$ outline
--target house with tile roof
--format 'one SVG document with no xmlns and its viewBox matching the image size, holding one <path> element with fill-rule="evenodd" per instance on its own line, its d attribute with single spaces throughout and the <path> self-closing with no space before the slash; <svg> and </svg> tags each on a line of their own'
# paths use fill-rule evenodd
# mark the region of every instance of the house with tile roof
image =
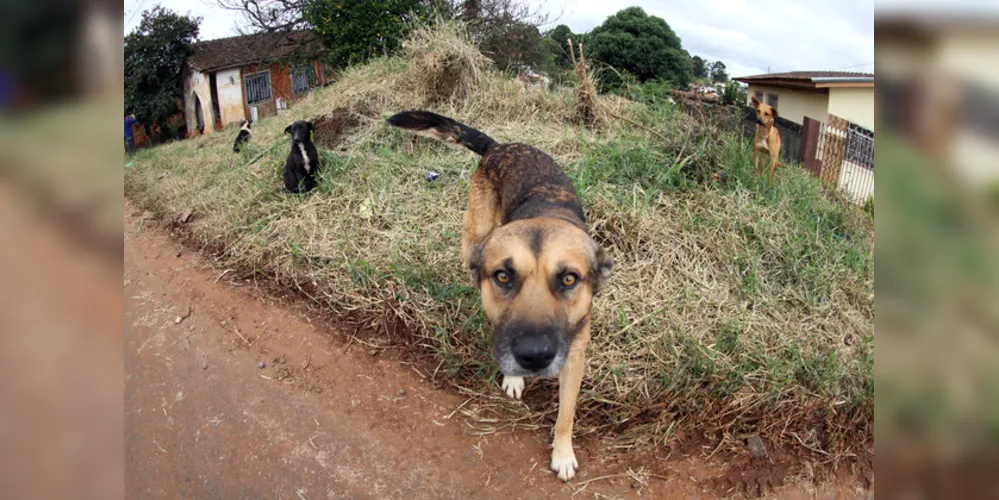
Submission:
<svg viewBox="0 0 999 500">
<path fill-rule="evenodd" d="M 232 37 L 195 43 L 182 77 L 184 84 L 184 115 L 189 135 L 208 134 L 244 120 L 254 120 L 279 113 L 314 87 L 327 84 L 325 67 L 320 63 L 305 31 L 289 33 L 262 33 Z"/>
<path fill-rule="evenodd" d="M 748 85 L 747 92 L 749 98 L 755 96 L 761 101 L 777 108 L 780 116 L 802 125 L 806 116 L 824 123 L 830 114 L 838 116 L 870 130 L 874 129 L 875 102 L 874 75 L 870 73 L 824 71 L 796 71 L 783 73 L 774 73 L 740 77 L 733 79 Z"/>
</svg>

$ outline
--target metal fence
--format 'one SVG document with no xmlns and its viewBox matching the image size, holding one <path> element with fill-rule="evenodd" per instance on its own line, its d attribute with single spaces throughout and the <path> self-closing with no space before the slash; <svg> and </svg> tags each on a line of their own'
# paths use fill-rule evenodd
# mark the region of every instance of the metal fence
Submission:
<svg viewBox="0 0 999 500">
<path fill-rule="evenodd" d="M 840 190 L 856 203 L 863 204 L 874 195 L 874 132 L 837 116 L 831 114 L 824 123 L 805 116 L 803 125 L 778 117 L 775 123 L 781 137 L 781 156 L 784 164 L 799 164 L 805 169 L 821 179 L 829 186 Z M 757 127 L 755 109 L 749 106 L 730 107 L 696 102 L 680 102 L 682 109 L 689 115 L 721 129 L 742 134 L 746 140 L 753 141 Z"/>
<path fill-rule="evenodd" d="M 862 204 L 874 195 L 874 132 L 834 115 L 829 115 L 827 121 L 819 127 L 814 159 L 810 158 L 806 160 L 806 169 L 814 173 L 828 185 L 839 190 L 855 203 Z M 808 160 L 814 165 L 809 169 Z"/>
<path fill-rule="evenodd" d="M 792 162 L 801 163 L 804 157 L 802 143 L 803 126 L 779 116 L 775 121 L 775 126 L 778 130 L 781 138 L 781 156 L 784 162 Z M 742 110 L 742 132 L 744 137 L 748 140 L 753 140 L 757 128 L 755 108 L 748 106 L 744 106 Z"/>
</svg>

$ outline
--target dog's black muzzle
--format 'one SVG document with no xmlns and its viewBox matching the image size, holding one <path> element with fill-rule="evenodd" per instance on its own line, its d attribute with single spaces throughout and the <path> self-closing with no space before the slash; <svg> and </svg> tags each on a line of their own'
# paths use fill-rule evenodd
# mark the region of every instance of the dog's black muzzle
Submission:
<svg viewBox="0 0 999 500">
<path fill-rule="evenodd" d="M 758 125 L 765 126 L 765 125 L 762 120 L 758 117 L 756 117 L 756 121 Z"/>
<path fill-rule="evenodd" d="M 509 375 L 517 375 L 550 376 L 559 371 L 564 360 L 567 348 L 562 329 L 553 325 L 536 325 L 519 323 L 504 326 L 497 332 L 496 355 L 502 371 Z"/>
</svg>

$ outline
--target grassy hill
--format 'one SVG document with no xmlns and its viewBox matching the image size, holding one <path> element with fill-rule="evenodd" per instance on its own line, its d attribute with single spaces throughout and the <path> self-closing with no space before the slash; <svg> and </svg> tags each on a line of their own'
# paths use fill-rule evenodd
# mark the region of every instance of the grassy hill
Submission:
<svg viewBox="0 0 999 500">
<path fill-rule="evenodd" d="M 641 443 L 711 440 L 733 445 L 750 434 L 830 460 L 873 448 L 873 221 L 861 210 L 835 196 L 795 164 L 779 171 L 773 186 L 752 176 L 752 152 L 740 138 L 698 122 L 673 107 L 651 107 L 616 98 L 596 98 L 596 123 L 581 123 L 576 89 L 546 92 L 525 88 L 494 70 L 453 24 L 417 30 L 401 54 L 347 70 L 334 85 L 314 92 L 283 115 L 255 123 L 253 142 L 241 155 L 230 152 L 235 132 L 216 134 L 141 151 L 125 176 L 126 196 L 165 220 L 193 211 L 184 228 L 192 242 L 219 254 L 220 264 L 296 292 L 321 310 L 363 326 L 371 341 L 401 344 L 423 360 L 428 376 L 480 396 L 465 409 L 481 426 L 534 425 L 553 420 L 557 396 L 550 381 L 529 382 L 525 407 L 498 400 L 497 369 L 491 358 L 490 333 L 475 289 L 458 261 L 460 219 L 467 202 L 467 182 L 478 157 L 389 128 L 382 118 L 403 109 L 424 108 L 454 117 L 502 141 L 527 142 L 551 154 L 576 182 L 595 238 L 609 250 L 616 262 L 612 280 L 595 303 L 593 336 L 578 414 L 577 435 L 595 432 Z M 317 121 L 324 168 L 318 191 L 299 198 L 284 193 L 280 173 L 291 142 L 280 132 L 296 118 Z M 248 167 L 249 161 L 278 140 L 279 146 Z M 423 180 L 429 169 L 442 174 L 436 183 Z"/>
</svg>

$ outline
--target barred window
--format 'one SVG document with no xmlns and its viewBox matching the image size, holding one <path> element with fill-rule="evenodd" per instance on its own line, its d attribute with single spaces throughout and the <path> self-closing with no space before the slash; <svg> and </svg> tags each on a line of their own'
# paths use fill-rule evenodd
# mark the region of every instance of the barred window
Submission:
<svg viewBox="0 0 999 500">
<path fill-rule="evenodd" d="M 316 78 L 314 68 L 311 66 L 301 66 L 293 69 L 292 74 L 292 90 L 294 94 L 300 94 L 305 92 L 314 85 Z"/>
<path fill-rule="evenodd" d="M 999 93 L 978 84 L 966 84 L 964 91 L 964 127 L 983 135 L 993 137 L 999 133 Z"/>
<path fill-rule="evenodd" d="M 772 107 L 777 108 L 778 108 L 778 98 L 779 98 L 778 94 L 771 92 L 770 91 L 767 95 L 767 104 Z"/>
<path fill-rule="evenodd" d="M 251 105 L 270 100 L 272 97 L 271 90 L 270 71 L 266 71 L 245 76 L 245 91 L 247 103 Z"/>
<path fill-rule="evenodd" d="M 874 132 L 851 122 L 849 126 L 848 138 L 846 156 L 846 160 L 869 170 L 874 170 Z"/>
</svg>

